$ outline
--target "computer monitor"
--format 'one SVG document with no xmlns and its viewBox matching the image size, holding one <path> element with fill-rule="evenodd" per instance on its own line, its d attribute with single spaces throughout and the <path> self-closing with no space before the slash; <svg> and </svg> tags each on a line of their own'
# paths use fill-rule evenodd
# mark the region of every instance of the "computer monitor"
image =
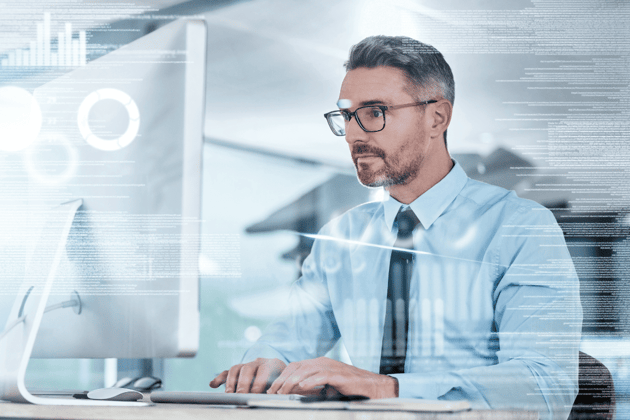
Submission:
<svg viewBox="0 0 630 420">
<path fill-rule="evenodd" d="M 206 34 L 205 22 L 196 20 L 177 20 L 36 89 L 34 95 L 41 110 L 42 128 L 37 141 L 22 153 L 24 187 L 11 189 L 29 212 L 25 229 L 45 234 L 47 210 L 66 202 L 82 200 L 72 223 L 48 298 L 48 307 L 72 298 L 77 291 L 82 311 L 54 310 L 43 314 L 32 351 L 33 358 L 150 358 L 195 356 L 199 342 L 199 295 L 198 256 L 200 225 L 201 159 L 205 92 Z M 17 306 L 31 283 L 37 287 L 47 279 L 24 275 L 16 301 Z M 26 299 L 21 311 L 26 314 L 37 309 L 33 304 L 38 299 Z M 30 251 L 41 245 L 40 238 L 34 237 Z M 31 255 L 28 264 L 37 264 L 38 255 Z"/>
</svg>

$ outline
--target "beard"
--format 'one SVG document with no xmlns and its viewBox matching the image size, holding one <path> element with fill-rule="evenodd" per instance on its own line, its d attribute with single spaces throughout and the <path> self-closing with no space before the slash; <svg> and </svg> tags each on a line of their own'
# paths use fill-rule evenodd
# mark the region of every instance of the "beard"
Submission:
<svg viewBox="0 0 630 420">
<path fill-rule="evenodd" d="M 406 162 L 402 161 L 401 156 L 404 156 L 404 150 L 400 150 L 398 154 L 391 156 L 387 155 L 382 149 L 372 146 L 364 144 L 355 144 L 352 150 L 352 159 L 357 171 L 357 176 L 362 185 L 369 187 L 385 187 L 405 184 L 409 181 L 416 178 L 422 162 L 423 156 L 418 156 Z M 383 161 L 383 165 L 378 169 L 373 169 L 371 164 L 357 162 L 363 156 L 373 156 Z"/>
</svg>

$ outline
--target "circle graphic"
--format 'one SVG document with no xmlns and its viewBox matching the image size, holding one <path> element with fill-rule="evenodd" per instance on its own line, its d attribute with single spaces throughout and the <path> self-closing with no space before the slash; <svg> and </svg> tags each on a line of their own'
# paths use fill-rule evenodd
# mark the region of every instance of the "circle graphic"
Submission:
<svg viewBox="0 0 630 420">
<path fill-rule="evenodd" d="M 250 326 L 245 329 L 244 334 L 245 339 L 250 342 L 254 342 L 258 340 L 262 334 L 261 330 L 256 326 Z"/>
<path fill-rule="evenodd" d="M 48 185 L 56 185 L 64 183 L 71 179 L 75 174 L 77 169 L 79 156 L 77 151 L 70 143 L 66 137 L 58 133 L 42 134 L 39 144 L 27 150 L 24 162 L 29 176 L 41 184 Z M 45 159 L 40 158 L 45 155 Z"/>
<path fill-rule="evenodd" d="M 25 149 L 35 141 L 40 132 L 42 124 L 42 117 L 41 110 L 37 101 L 32 94 L 21 88 L 10 86 L 0 87 L 0 151 L 16 152 Z"/>
<path fill-rule="evenodd" d="M 103 88 L 90 93 L 79 106 L 78 115 L 78 124 L 81 134 L 88 144 L 100 150 L 109 151 L 113 151 L 121 149 L 129 145 L 136 137 L 139 131 L 140 121 L 139 110 L 134 100 L 126 93 L 117 89 L 109 88 Z M 103 139 L 95 135 L 89 126 L 88 118 L 90 111 L 95 104 L 103 99 L 109 99 L 117 101 L 126 108 L 129 118 L 129 123 L 126 131 L 118 138 L 109 140 Z"/>
</svg>

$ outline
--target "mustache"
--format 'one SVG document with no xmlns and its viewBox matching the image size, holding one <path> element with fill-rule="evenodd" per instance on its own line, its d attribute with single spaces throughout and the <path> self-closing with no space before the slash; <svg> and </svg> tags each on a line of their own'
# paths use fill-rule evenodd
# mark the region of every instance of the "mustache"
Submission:
<svg viewBox="0 0 630 420">
<path fill-rule="evenodd" d="M 384 159 L 385 157 L 385 153 L 382 149 L 366 144 L 355 144 L 353 147 L 351 152 L 352 158 L 355 161 L 363 155 L 374 155 Z"/>
</svg>

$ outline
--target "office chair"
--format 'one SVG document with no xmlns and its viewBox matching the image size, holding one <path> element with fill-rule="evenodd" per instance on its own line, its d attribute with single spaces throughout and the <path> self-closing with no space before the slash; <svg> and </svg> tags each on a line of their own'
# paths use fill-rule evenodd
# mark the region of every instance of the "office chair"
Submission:
<svg viewBox="0 0 630 420">
<path fill-rule="evenodd" d="M 582 352 L 579 352 L 579 391 L 569 416 L 568 420 L 589 420 L 593 419 L 600 420 L 613 420 L 615 416 L 615 395 L 613 379 L 608 369 L 600 362 L 596 359 Z"/>
</svg>

